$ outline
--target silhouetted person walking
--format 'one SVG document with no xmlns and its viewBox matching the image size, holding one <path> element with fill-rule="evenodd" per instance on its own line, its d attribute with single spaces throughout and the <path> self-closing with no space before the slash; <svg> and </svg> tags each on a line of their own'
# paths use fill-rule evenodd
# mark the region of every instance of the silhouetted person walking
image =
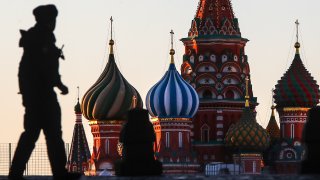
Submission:
<svg viewBox="0 0 320 180">
<path fill-rule="evenodd" d="M 63 95 L 68 94 L 68 89 L 61 81 L 58 69 L 59 67 L 59 59 L 62 53 L 55 45 L 56 40 L 53 32 L 55 28 L 56 19 L 58 12 L 54 5 L 43 5 L 32 10 L 36 20 L 35 26 L 26 31 L 20 30 L 22 36 L 18 45 L 24 50 L 19 69 L 19 86 L 22 96 L 23 106 L 25 107 L 24 124 L 24 131 L 21 135 L 12 161 L 12 165 L 9 172 L 9 179 L 23 179 L 23 174 L 25 167 L 38 139 L 41 129 L 43 130 L 46 140 L 48 154 L 54 178 L 55 179 L 65 179 L 69 175 L 65 169 L 66 161 L 66 157 L 64 143 L 62 139 L 61 122 L 61 111 L 58 103 L 56 94 L 53 88 L 58 87 Z"/>
<path fill-rule="evenodd" d="M 302 161 L 301 168 L 301 173 L 304 174 L 320 174 L 320 168 L 319 164 L 320 160 L 320 138 L 319 134 L 320 126 L 320 107 L 318 106 L 309 110 L 308 114 L 307 121 L 304 127 L 302 140 L 305 144 L 306 150 L 306 154 L 305 159 L 306 160 Z"/>
</svg>

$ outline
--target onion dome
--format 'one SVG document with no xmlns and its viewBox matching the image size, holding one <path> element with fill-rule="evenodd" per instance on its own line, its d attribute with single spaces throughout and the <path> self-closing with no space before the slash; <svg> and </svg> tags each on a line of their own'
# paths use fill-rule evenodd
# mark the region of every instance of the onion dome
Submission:
<svg viewBox="0 0 320 180">
<path fill-rule="evenodd" d="M 295 56 L 291 65 L 284 75 L 278 82 L 274 91 L 275 95 L 274 94 L 275 103 L 277 104 L 277 108 L 286 107 L 312 107 L 316 106 L 319 102 L 319 86 L 317 83 L 305 67 L 300 57 L 299 49 L 301 44 L 297 41 L 295 44 L 296 52 Z"/>
<path fill-rule="evenodd" d="M 175 52 L 172 46 L 170 52 L 171 58 L 171 62 L 169 68 L 165 74 L 160 81 L 153 86 L 149 91 L 146 98 L 146 102 L 147 108 L 152 117 L 167 118 L 192 118 L 195 114 L 198 108 L 199 104 L 199 99 L 197 93 L 192 86 L 187 83 L 181 76 L 176 69 L 174 62 L 174 56 Z M 171 38 L 173 38 L 173 31 L 171 31 Z M 172 39 L 171 46 L 173 43 Z"/>
<path fill-rule="evenodd" d="M 123 76 L 116 65 L 113 50 L 114 41 L 111 39 L 109 44 L 110 46 L 110 50 L 109 59 L 107 64 L 104 70 L 97 81 L 93 85 L 85 94 L 82 100 L 82 110 L 84 117 L 90 120 L 123 120 L 125 116 L 128 111 L 134 108 L 143 108 L 143 103 L 139 93 Z"/>
<path fill-rule="evenodd" d="M 237 123 L 230 127 L 226 135 L 225 140 L 226 146 L 231 148 L 231 149 L 235 151 L 246 152 L 261 152 L 268 148 L 270 139 L 269 140 L 269 136 L 267 132 L 262 126 L 257 123 L 254 114 L 254 112 L 250 109 L 248 91 L 248 83 L 249 79 L 247 79 L 246 82 L 247 86 L 246 93 L 246 101 L 245 106 L 241 119 Z"/>
<path fill-rule="evenodd" d="M 267 133 L 268 132 L 271 139 L 271 141 L 275 140 L 280 138 L 280 129 L 275 118 L 275 112 L 274 114 L 275 107 L 273 104 L 271 108 L 272 109 L 272 113 L 268 124 L 266 128 Z"/>
</svg>

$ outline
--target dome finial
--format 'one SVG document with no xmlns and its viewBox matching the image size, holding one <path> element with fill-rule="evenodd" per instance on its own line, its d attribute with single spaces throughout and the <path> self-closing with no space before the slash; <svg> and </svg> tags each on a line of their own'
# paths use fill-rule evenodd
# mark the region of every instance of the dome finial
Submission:
<svg viewBox="0 0 320 180">
<path fill-rule="evenodd" d="M 249 95 L 249 80 L 248 75 L 245 80 L 246 80 L 246 90 L 245 103 L 245 107 L 249 107 L 250 106 L 249 101 L 250 96 Z"/>
<path fill-rule="evenodd" d="M 113 28 L 112 24 L 113 26 L 113 20 L 112 15 L 110 19 L 111 23 L 111 38 L 109 42 L 110 48 L 110 54 L 113 54 L 113 50 L 114 40 L 112 38 Z"/>
<path fill-rule="evenodd" d="M 170 31 L 171 37 L 171 46 L 170 53 L 169 53 L 171 56 L 171 64 L 174 64 L 174 58 L 175 50 L 173 48 L 173 34 L 174 34 L 173 30 Z"/>
<path fill-rule="evenodd" d="M 275 111 L 274 101 L 274 97 L 273 99 L 274 93 L 274 89 L 272 89 L 272 107 L 271 105 L 272 112 L 272 116 L 275 116 L 274 109 Z"/>
<path fill-rule="evenodd" d="M 75 113 L 81 113 L 81 106 L 79 100 L 79 86 L 77 86 L 78 92 L 77 103 L 74 108 Z"/>
<path fill-rule="evenodd" d="M 299 54 L 300 43 L 299 42 L 299 28 L 300 22 L 299 24 L 298 18 L 295 23 L 296 25 L 296 41 L 295 46 L 296 50 L 296 54 Z"/>
<path fill-rule="evenodd" d="M 77 99 L 79 103 L 79 93 L 80 89 L 79 91 L 79 86 L 77 86 L 78 92 L 78 96 Z"/>
</svg>

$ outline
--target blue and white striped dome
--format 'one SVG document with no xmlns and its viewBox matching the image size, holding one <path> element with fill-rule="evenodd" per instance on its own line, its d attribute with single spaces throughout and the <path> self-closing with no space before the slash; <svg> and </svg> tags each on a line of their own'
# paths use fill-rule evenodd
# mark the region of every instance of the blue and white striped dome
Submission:
<svg viewBox="0 0 320 180">
<path fill-rule="evenodd" d="M 170 65 L 168 70 L 159 82 L 152 87 L 149 91 L 146 98 L 146 105 L 149 112 L 153 117 L 164 118 L 192 118 L 195 114 L 198 108 L 199 104 L 199 99 L 197 93 L 194 88 L 185 81 L 178 72 L 173 61 L 173 54 L 172 57 L 172 61 Z"/>
</svg>

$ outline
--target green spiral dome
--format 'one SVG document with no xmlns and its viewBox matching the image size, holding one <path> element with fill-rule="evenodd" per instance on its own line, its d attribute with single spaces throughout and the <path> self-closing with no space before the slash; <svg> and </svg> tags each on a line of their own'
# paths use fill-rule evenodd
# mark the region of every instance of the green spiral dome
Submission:
<svg viewBox="0 0 320 180">
<path fill-rule="evenodd" d="M 270 138 L 266 130 L 256 122 L 254 115 L 252 111 L 249 107 L 246 107 L 243 112 L 243 114 L 239 122 L 231 126 L 228 131 L 226 135 L 225 140 L 226 146 L 237 152 L 261 152 L 265 150 L 269 145 Z"/>
<path fill-rule="evenodd" d="M 85 118 L 89 120 L 124 120 L 126 113 L 130 110 L 134 108 L 143 108 L 143 103 L 141 97 L 137 90 L 131 85 L 128 82 L 123 76 L 116 65 L 113 53 L 110 53 L 108 62 L 103 72 L 99 78 L 85 94 L 82 100 L 81 106 L 82 112 Z"/>
</svg>

